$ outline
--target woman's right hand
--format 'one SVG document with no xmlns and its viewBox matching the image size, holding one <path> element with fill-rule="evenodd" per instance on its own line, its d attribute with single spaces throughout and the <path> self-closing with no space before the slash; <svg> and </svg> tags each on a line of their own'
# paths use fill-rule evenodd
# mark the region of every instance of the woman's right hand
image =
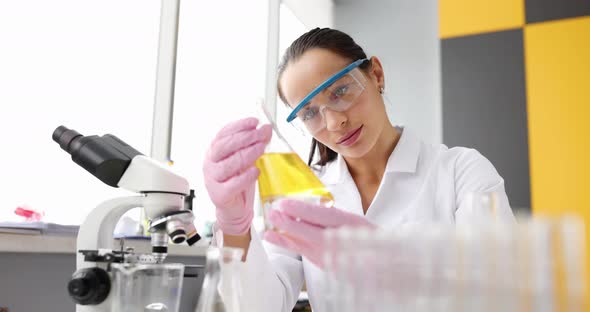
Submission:
<svg viewBox="0 0 590 312">
<path fill-rule="evenodd" d="M 205 185 L 209 195 L 216 208 L 217 227 L 225 234 L 238 236 L 248 234 L 253 217 L 253 206 L 255 183 L 260 172 L 255 166 L 255 162 L 264 152 L 266 146 L 270 140 L 272 133 L 271 125 L 264 125 L 257 129 L 258 119 L 254 118 L 246 118 L 230 123 L 220 130 L 208 149 L 203 166 Z"/>
</svg>

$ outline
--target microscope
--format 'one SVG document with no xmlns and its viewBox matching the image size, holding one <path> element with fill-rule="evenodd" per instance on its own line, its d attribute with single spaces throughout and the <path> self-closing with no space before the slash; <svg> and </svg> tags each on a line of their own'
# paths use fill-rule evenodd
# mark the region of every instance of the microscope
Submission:
<svg viewBox="0 0 590 312">
<path fill-rule="evenodd" d="M 61 126 L 53 132 L 53 139 L 60 147 L 71 155 L 72 160 L 109 186 L 124 188 L 140 195 L 117 198 L 105 201 L 92 210 L 80 227 L 77 239 L 77 247 L 76 270 L 68 284 L 69 295 L 76 303 L 76 311 L 110 311 L 109 295 L 111 288 L 110 263 L 162 263 L 167 255 L 169 240 L 176 244 L 186 243 L 193 246 L 200 238 L 193 224 L 192 201 L 193 193 L 189 188 L 187 180 L 172 172 L 169 168 L 150 158 L 145 156 L 112 134 L 100 136 L 84 136 L 74 130 Z M 116 224 L 126 211 L 142 206 L 149 221 L 149 231 L 151 239 L 151 254 L 138 255 L 131 250 L 113 250 L 113 234 Z"/>
</svg>

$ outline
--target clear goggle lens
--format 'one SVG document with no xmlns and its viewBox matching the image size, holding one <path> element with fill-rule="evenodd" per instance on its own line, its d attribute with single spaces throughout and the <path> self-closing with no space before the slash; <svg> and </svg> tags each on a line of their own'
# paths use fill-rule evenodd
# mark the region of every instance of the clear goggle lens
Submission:
<svg viewBox="0 0 590 312">
<path fill-rule="evenodd" d="M 326 126 L 325 110 L 328 109 L 339 112 L 343 112 L 347 110 L 355 104 L 357 99 L 364 90 L 365 77 L 359 69 L 355 68 L 345 75 L 328 86 L 311 99 L 308 103 L 297 112 L 296 117 L 291 123 L 297 128 L 302 129 L 306 129 L 312 134 L 316 133 L 325 128 Z"/>
</svg>

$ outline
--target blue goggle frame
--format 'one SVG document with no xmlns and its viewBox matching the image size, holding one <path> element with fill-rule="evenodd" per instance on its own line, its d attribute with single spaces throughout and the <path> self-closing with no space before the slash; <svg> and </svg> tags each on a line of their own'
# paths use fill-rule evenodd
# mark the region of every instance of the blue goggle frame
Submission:
<svg viewBox="0 0 590 312">
<path fill-rule="evenodd" d="M 352 63 L 328 79 L 326 80 L 313 90 L 304 98 L 300 102 L 293 110 L 288 116 L 286 121 L 289 122 L 293 121 L 297 116 L 297 114 L 303 107 L 307 105 L 312 98 L 339 79 L 369 59 L 365 58 L 364 59 L 360 59 Z"/>
</svg>

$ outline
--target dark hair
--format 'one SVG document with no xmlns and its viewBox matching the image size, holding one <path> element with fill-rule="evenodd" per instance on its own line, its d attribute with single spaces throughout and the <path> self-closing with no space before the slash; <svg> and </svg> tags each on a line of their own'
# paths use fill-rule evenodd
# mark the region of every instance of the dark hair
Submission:
<svg viewBox="0 0 590 312">
<path fill-rule="evenodd" d="M 319 48 L 326 49 L 352 61 L 363 59 L 367 57 L 362 48 L 347 34 L 338 30 L 327 28 L 316 28 L 302 35 L 291 44 L 285 52 L 278 68 L 278 80 L 279 82 L 283 73 L 289 63 L 298 59 L 308 50 L 314 48 Z M 315 153 L 316 147 L 319 152 L 320 158 L 314 165 L 323 166 L 337 158 L 337 153 L 313 138 L 311 144 L 308 162 L 308 166 L 311 166 Z M 284 103 L 288 105 L 283 93 L 278 82 L 278 95 Z M 365 62 L 359 67 L 365 70 L 370 67 L 370 62 Z"/>
</svg>

